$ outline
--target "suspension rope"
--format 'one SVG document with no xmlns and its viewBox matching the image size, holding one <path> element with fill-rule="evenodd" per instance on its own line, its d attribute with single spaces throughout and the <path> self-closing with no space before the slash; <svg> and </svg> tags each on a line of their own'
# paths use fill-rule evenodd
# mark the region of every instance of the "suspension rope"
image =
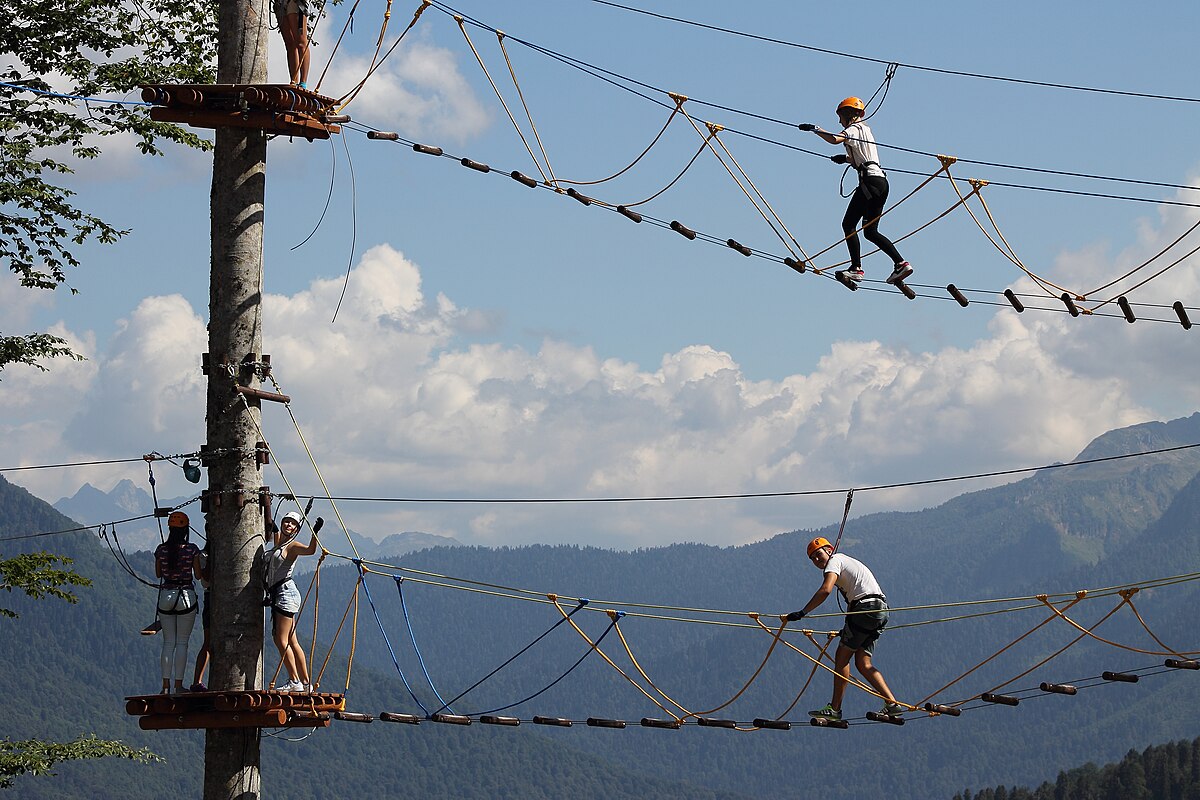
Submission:
<svg viewBox="0 0 1200 800">
<path fill-rule="evenodd" d="M 376 48 L 375 56 L 372 61 L 372 65 L 365 76 L 352 90 L 337 101 L 339 104 L 337 110 L 339 114 L 352 102 L 373 74 L 400 44 L 408 33 L 417 23 L 426 7 L 430 5 L 429 0 L 424 0 L 405 29 L 381 58 L 376 58 L 383 40 L 384 33 L 386 29 L 392 0 L 388 0 L 387 4 L 388 8 Z"/>
<path fill-rule="evenodd" d="M 483 677 L 439 708 L 438 712 L 448 709 L 451 704 L 459 700 L 507 666 L 537 644 L 567 620 L 559 619 L 548 629 L 516 653 Z M 568 616 L 573 615 L 589 603 L 584 599 L 578 601 L 576 608 L 571 611 Z M 492 713 L 500 709 L 494 709 L 486 713 Z"/>
<path fill-rule="evenodd" d="M 552 183 L 557 186 L 558 182 L 555 177 L 553 169 L 535 124 L 514 70 L 508 51 L 504 44 L 504 35 L 502 31 L 496 31 L 497 40 L 520 100 L 524 109 L 532 131 L 540 150 Z"/>
<path fill-rule="evenodd" d="M 593 641 L 564 610 L 558 601 L 557 595 L 546 595 L 571 626 L 607 663 L 656 706 L 677 721 L 682 719 L 664 706 L 623 670 L 599 647 L 599 641 Z M 621 617 L 625 616 L 625 612 L 612 610 L 606 610 L 608 615 L 614 627 Z"/>
<path fill-rule="evenodd" d="M 416 639 L 415 634 L 407 607 L 403 589 L 403 579 L 396 577 L 395 583 L 399 596 L 403 615 L 412 645 L 425 678 L 438 701 L 442 703 L 442 708 L 449 708 L 441 696 L 433 682 L 426 667 L 424 659 Z M 452 714 L 454 709 L 449 709 Z"/>
<path fill-rule="evenodd" d="M 1169 650 L 1165 652 L 1142 649 L 1112 641 L 1099 636 L 1084 628 L 1063 613 L 1069 606 L 1061 611 L 1048 602 L 1043 601 L 1054 613 L 1058 617 L 1086 635 L 1096 640 L 1117 648 L 1148 655 L 1163 656 L 1182 655 Z M 1134 588 L 1120 593 L 1123 599 L 1122 605 L 1128 602 L 1132 595 L 1137 593 L 1138 589 Z M 1187 656 L 1200 654 L 1200 650 L 1181 654 Z"/>
<path fill-rule="evenodd" d="M 315 683 L 319 684 L 332 655 L 334 648 L 352 608 L 355 613 L 355 628 L 357 621 L 357 612 L 358 590 L 363 581 L 361 574 L 354 586 L 352 594 L 333 638 L 321 667 L 316 677 Z M 349 668 L 348 666 L 346 684 L 348 690 L 349 683 Z M 352 644 L 350 657 L 352 662 L 354 648 Z"/>
<path fill-rule="evenodd" d="M 361 563 L 358 567 L 362 583 L 371 609 L 384 640 L 396 670 L 409 694 L 427 718 L 431 716 L 428 710 L 415 693 L 398 661 L 396 654 L 376 606 L 370 593 L 368 584 L 364 580 L 366 572 Z M 398 582 L 402 578 L 396 578 Z"/>
<path fill-rule="evenodd" d="M 559 179 L 557 183 L 575 185 L 595 185 L 609 181 L 619 177 L 641 161 L 659 141 L 679 112 L 678 101 L 676 106 L 671 112 L 662 128 L 647 147 L 628 165 L 612 175 L 601 179 L 589 181 L 576 181 Z"/>
<path fill-rule="evenodd" d="M 590 644 L 588 648 L 579 659 L 559 677 L 540 690 L 519 701 L 473 715 L 474 716 L 481 716 L 509 709 L 534 699 L 550 689 L 571 674 L 591 653 L 596 651 L 599 645 L 604 639 L 616 626 L 616 618 L 610 618 L 609 624 L 596 640 L 594 644 Z"/>
<path fill-rule="evenodd" d="M 704 151 L 709 139 L 705 139 L 696 152 L 677 175 L 664 187 L 650 196 L 642 200 L 635 202 L 626 202 L 621 205 L 626 208 L 632 208 L 646 204 L 659 197 L 673 187 L 693 165 Z M 716 133 L 712 133 L 708 138 L 711 139 Z"/>
<path fill-rule="evenodd" d="M 988 663 L 1055 619 L 1057 614 L 1057 608 L 1051 605 L 1051 609 L 1055 612 L 1013 641 L 945 685 L 931 693 L 916 704 L 922 705 Z M 1075 598 L 1065 605 L 1065 609 L 1069 609 L 1081 601 L 1087 596 L 1087 592 L 1081 591 L 1076 594 Z"/>
<path fill-rule="evenodd" d="M 466 30 L 464 17 L 456 14 L 454 18 L 488 81 L 502 105 L 516 132 L 542 178 L 543 182 L 549 185 L 553 185 L 552 181 L 538 160 L 524 134 L 508 106 L 502 94 L 492 78 L 483 60 Z"/>
<path fill-rule="evenodd" d="M 807 679 L 793 700 L 784 710 L 773 718 L 777 720 L 782 719 L 793 710 L 810 685 L 818 670 L 818 663 L 814 662 Z M 823 646 L 818 644 L 811 631 L 805 630 L 804 634 L 819 650 L 816 662 L 828 657 L 827 650 L 838 635 L 833 632 L 826 633 L 826 642 Z"/>
</svg>

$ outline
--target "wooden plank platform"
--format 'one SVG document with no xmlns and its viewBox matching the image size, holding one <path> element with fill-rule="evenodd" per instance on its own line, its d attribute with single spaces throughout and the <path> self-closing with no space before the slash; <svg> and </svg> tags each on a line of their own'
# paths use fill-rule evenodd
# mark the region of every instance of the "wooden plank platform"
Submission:
<svg viewBox="0 0 1200 800">
<path fill-rule="evenodd" d="M 221 85 L 157 84 L 142 86 L 142 100 L 155 105 L 150 112 L 151 119 L 206 128 L 229 127 L 252 128 L 271 133 L 315 139 L 328 139 L 331 134 L 340 132 L 340 126 L 325 122 L 325 117 L 333 113 L 336 99 L 290 85 L 273 84 Z"/>
<path fill-rule="evenodd" d="M 287 727 L 329 727 L 332 712 L 345 710 L 344 694 L 323 692 L 285 694 L 273 691 L 255 690 L 238 692 L 213 691 L 131 696 L 126 698 L 126 714 L 140 717 L 139 725 L 143 730 Z"/>
</svg>

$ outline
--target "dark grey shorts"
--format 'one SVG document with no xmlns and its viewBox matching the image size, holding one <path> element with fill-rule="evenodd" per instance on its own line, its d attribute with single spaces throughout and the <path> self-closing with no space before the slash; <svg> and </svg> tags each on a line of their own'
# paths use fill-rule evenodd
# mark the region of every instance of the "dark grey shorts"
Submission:
<svg viewBox="0 0 1200 800">
<path fill-rule="evenodd" d="M 855 651 L 863 651 L 872 655 L 874 645 L 887 624 L 889 617 L 887 605 L 884 601 L 873 599 L 852 603 L 848 610 L 852 612 L 868 612 L 851 614 L 846 617 L 845 624 L 839 635 L 841 644 Z"/>
</svg>

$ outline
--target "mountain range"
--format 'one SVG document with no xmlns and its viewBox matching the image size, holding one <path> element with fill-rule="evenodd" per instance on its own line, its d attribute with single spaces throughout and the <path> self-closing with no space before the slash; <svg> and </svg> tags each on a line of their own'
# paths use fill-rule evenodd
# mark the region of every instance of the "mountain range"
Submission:
<svg viewBox="0 0 1200 800">
<path fill-rule="evenodd" d="M 1197 650 L 1194 610 L 1200 587 L 1200 413 L 1184 419 L 1135 426 L 1098 436 L 1078 457 L 1095 463 L 1049 469 L 1010 484 L 958 496 L 936 508 L 850 517 L 841 548 L 872 566 L 896 611 L 876 650 L 876 662 L 902 701 L 956 702 L 993 689 L 1022 697 L 1018 708 L 968 701 L 961 717 L 910 714 L 904 727 L 868 722 L 861 715 L 879 704 L 853 689 L 846 696 L 850 730 L 811 728 L 804 712 L 827 701 L 830 676 L 787 645 L 776 646 L 745 612 L 760 612 L 767 627 L 808 600 L 820 579 L 803 552 L 812 535 L 836 536 L 837 527 L 783 533 L 762 542 L 730 548 L 683 544 L 627 552 L 572 546 L 489 548 L 450 546 L 370 556 L 393 566 L 363 576 L 350 560 L 335 557 L 322 567 L 314 665 L 327 662 L 321 685 L 341 687 L 350 664 L 351 636 L 337 631 L 343 611 L 359 592 L 348 703 L 351 711 L 425 713 L 445 705 L 468 715 L 499 708 L 526 721 L 518 728 L 338 723 L 300 743 L 264 736 L 264 794 L 331 798 L 396 789 L 442 797 L 809 797 L 948 798 L 966 786 L 1035 785 L 1078 763 L 1116 759 L 1132 748 L 1197 736 L 1190 710 L 1200 699 L 1200 672 L 1164 668 L 1164 644 L 1182 653 Z M 202 738 L 194 732 L 143 733 L 122 712 L 122 697 L 154 690 L 157 641 L 135 635 L 153 606 L 153 594 L 122 572 L 93 536 L 80 533 L 47 540 L 9 537 L 69 527 L 57 512 L 16 487 L 0 482 L 0 556 L 31 545 L 66 553 L 96 582 L 75 607 L 11 598 L 21 617 L 8 623 L 0 659 L 0 693 L 33 700 L 10 708 L 5 735 L 68 738 L 84 730 L 150 747 L 168 758 L 167 766 L 96 762 L 66 765 L 56 779 L 24 779 L 22 796 L 148 796 L 197 792 Z M 756 675 L 734 702 L 710 714 L 747 723 L 757 717 L 791 719 L 792 730 L 728 731 L 689 725 L 675 732 L 639 727 L 640 718 L 713 709 L 736 694 Z M 627 730 L 546 728 L 528 723 L 534 715 L 627 720 Z M 1051 615 L 1037 594 L 1069 598 L 1088 590 L 1067 614 L 1083 628 L 1098 626 L 1092 638 Z M 547 599 L 553 593 L 568 612 L 580 597 L 592 600 L 571 618 L 628 677 L 605 662 Z M 832 599 L 804 626 L 835 631 L 841 622 Z M 1076 697 L 1041 692 L 1042 682 L 1078 684 Z M 1138 673 L 1138 683 L 1105 682 L 1103 671 Z M 789 632 L 784 640 L 799 650 L 816 653 L 803 635 Z M 149 571 L 149 556 L 132 556 L 134 570 Z M 1124 455 L 1174 447 L 1174 452 L 1136 458 Z M 1140 588 L 1123 600 L 1113 587 Z"/>
</svg>

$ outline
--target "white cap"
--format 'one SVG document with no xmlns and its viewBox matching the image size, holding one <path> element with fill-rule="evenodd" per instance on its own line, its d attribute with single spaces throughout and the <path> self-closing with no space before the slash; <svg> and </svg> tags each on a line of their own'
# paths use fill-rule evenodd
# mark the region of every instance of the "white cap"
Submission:
<svg viewBox="0 0 1200 800">
<path fill-rule="evenodd" d="M 290 520 L 296 523 L 297 527 L 301 527 L 302 523 L 302 517 L 300 513 L 295 511 L 290 511 L 285 514 L 282 519 L 280 524 L 285 521 Z"/>
</svg>

